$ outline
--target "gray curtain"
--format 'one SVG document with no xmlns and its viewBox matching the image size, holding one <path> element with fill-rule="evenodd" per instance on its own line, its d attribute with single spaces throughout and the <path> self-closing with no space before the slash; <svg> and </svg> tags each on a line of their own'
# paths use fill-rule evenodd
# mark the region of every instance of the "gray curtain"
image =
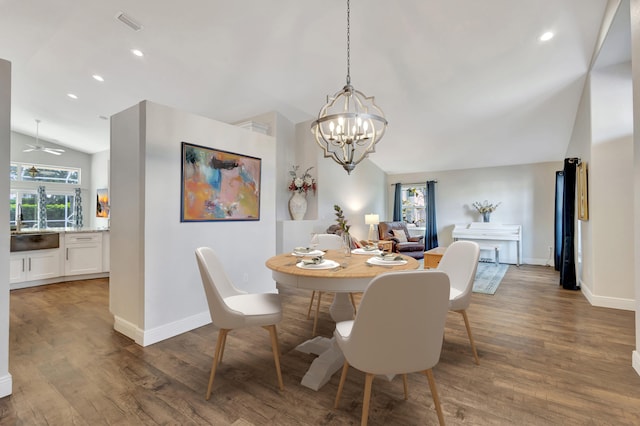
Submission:
<svg viewBox="0 0 640 426">
<path fill-rule="evenodd" d="M 38 186 L 37 192 L 38 196 L 38 213 L 37 217 L 38 221 L 38 228 L 43 229 L 47 227 L 47 202 L 45 186 Z"/>
<path fill-rule="evenodd" d="M 396 183 L 395 186 L 394 202 L 393 215 L 393 221 L 403 221 L 402 214 L 402 194 L 401 183 Z"/>
<path fill-rule="evenodd" d="M 437 226 L 436 219 L 435 190 L 435 185 L 436 181 L 426 181 L 426 188 L 425 200 L 426 204 L 426 226 L 424 243 L 425 241 L 425 250 L 429 250 L 438 246 Z"/>
<path fill-rule="evenodd" d="M 81 188 L 75 188 L 74 205 L 74 222 L 76 227 L 83 227 L 83 222 L 82 203 Z"/>
</svg>

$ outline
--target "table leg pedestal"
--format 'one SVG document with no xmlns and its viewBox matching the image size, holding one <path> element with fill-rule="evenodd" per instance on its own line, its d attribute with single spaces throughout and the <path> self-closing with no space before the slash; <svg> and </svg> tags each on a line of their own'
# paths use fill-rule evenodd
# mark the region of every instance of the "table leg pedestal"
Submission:
<svg viewBox="0 0 640 426">
<path fill-rule="evenodd" d="M 302 385 L 316 391 L 326 384 L 337 371 L 341 369 L 344 363 L 344 357 L 341 351 L 335 342 L 335 338 L 329 338 L 318 336 L 297 346 L 296 349 L 304 353 L 320 355 L 313 362 L 301 382 Z"/>
</svg>

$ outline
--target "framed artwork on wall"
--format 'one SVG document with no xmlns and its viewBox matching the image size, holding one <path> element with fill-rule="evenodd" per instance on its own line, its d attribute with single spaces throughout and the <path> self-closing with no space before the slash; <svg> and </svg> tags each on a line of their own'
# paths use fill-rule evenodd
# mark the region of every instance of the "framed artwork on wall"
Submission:
<svg viewBox="0 0 640 426">
<path fill-rule="evenodd" d="M 97 191 L 96 217 L 107 218 L 109 217 L 109 207 L 108 188 L 97 189 Z"/>
<path fill-rule="evenodd" d="M 577 168 L 577 189 L 578 195 L 577 199 L 578 205 L 578 219 L 584 221 L 588 221 L 588 173 L 587 166 L 586 162 L 581 162 Z"/>
<path fill-rule="evenodd" d="M 225 221 L 255 221 L 260 219 L 260 197 L 261 159 L 254 157 L 182 142 L 181 157 L 181 207 L 180 222 Z"/>
</svg>

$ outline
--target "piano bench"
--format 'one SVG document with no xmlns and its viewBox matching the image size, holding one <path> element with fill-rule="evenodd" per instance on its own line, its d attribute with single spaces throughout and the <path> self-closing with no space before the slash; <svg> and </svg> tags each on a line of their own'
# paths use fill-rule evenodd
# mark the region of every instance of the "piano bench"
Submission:
<svg viewBox="0 0 640 426">
<path fill-rule="evenodd" d="M 494 253 L 494 260 L 496 265 L 500 264 L 499 259 L 499 246 L 489 245 L 480 245 L 479 247 L 481 252 L 484 251 L 493 251 Z"/>
</svg>

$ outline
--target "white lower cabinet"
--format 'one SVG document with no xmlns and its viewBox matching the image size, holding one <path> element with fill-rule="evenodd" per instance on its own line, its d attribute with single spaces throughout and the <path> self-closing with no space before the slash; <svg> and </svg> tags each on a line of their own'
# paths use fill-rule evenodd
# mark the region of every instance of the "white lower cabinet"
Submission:
<svg viewBox="0 0 640 426">
<path fill-rule="evenodd" d="M 90 274 L 101 273 L 103 269 L 102 233 L 98 232 L 96 233 L 79 233 L 65 234 L 65 248 L 64 275 L 70 276 L 71 275 Z"/>
<path fill-rule="evenodd" d="M 40 280 L 57 277 L 61 275 L 60 266 L 60 249 L 52 249 L 48 250 L 42 250 L 21 252 L 10 255 L 10 283 L 18 283 L 26 281 Z"/>
</svg>

